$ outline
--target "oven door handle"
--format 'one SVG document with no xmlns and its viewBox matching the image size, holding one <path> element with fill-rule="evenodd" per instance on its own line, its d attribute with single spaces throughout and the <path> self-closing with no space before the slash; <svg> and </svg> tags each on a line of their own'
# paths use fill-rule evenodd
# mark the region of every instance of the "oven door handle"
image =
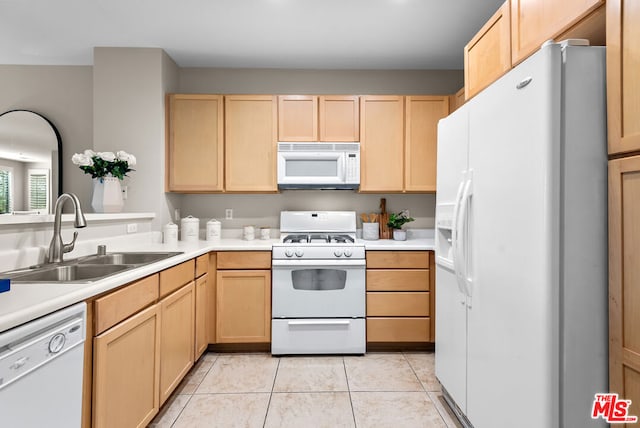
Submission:
<svg viewBox="0 0 640 428">
<path fill-rule="evenodd" d="M 293 320 L 288 322 L 288 326 L 306 326 L 327 325 L 350 325 L 352 321 L 346 320 Z"/>
<path fill-rule="evenodd" d="M 280 268 L 303 267 L 330 267 L 334 268 L 349 267 L 362 267 L 366 266 L 366 259 L 354 259 L 310 260 L 279 260 L 272 260 L 272 266 Z"/>
</svg>

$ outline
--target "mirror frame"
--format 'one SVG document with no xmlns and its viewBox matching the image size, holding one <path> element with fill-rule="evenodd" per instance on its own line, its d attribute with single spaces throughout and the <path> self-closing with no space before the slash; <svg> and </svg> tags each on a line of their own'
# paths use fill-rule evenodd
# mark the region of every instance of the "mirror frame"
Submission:
<svg viewBox="0 0 640 428">
<path fill-rule="evenodd" d="M 63 157 L 62 144 L 62 139 L 60 134 L 57 128 L 48 118 L 41 114 L 35 111 L 26 109 L 13 109 L 4 112 L 0 114 L 0 118 L 5 115 L 9 113 L 16 112 L 25 112 L 34 114 L 40 117 L 46 121 L 52 129 L 54 133 L 57 140 L 58 158 L 58 166 L 57 164 L 58 172 L 58 194 L 52 199 L 52 204 L 55 204 L 55 200 L 63 193 L 63 178 L 62 161 Z M 52 212 L 53 206 L 50 209 Z"/>
</svg>

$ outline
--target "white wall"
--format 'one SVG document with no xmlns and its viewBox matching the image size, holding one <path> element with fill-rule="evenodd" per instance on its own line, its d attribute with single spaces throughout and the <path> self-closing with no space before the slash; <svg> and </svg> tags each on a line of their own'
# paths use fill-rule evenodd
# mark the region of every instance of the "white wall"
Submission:
<svg viewBox="0 0 640 428">
<path fill-rule="evenodd" d="M 70 161 L 72 154 L 93 147 L 92 66 L 42 66 L 20 65 L 0 65 L 0 112 L 15 109 L 32 110 L 48 118 L 60 132 L 63 144 L 63 191 L 76 193 L 80 198 L 83 206 L 88 206 L 90 201 L 91 180 Z"/>
<path fill-rule="evenodd" d="M 177 198 L 172 196 L 166 197 L 164 191 L 165 135 L 165 118 L 164 101 L 165 93 L 177 89 L 177 67 L 162 49 L 150 48 L 120 48 L 100 47 L 94 49 L 93 86 L 94 121 L 94 151 L 110 151 L 125 150 L 135 155 L 138 163 L 123 184 L 128 186 L 128 198 L 125 202 L 124 211 L 135 212 L 155 212 L 157 216 L 153 223 L 153 228 L 157 230 L 170 219 L 170 214 Z"/>
</svg>

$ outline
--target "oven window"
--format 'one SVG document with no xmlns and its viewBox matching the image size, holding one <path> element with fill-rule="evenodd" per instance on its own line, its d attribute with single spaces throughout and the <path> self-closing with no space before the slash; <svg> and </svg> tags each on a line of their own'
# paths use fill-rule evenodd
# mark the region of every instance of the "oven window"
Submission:
<svg viewBox="0 0 640 428">
<path fill-rule="evenodd" d="M 303 176 L 316 177 L 336 177 L 338 173 L 338 159 L 318 159 L 316 160 L 286 159 L 286 177 L 299 177 Z"/>
<path fill-rule="evenodd" d="M 319 291 L 340 290 L 345 288 L 347 272 L 343 270 L 333 269 L 302 269 L 291 271 L 292 277 L 293 288 L 297 290 Z"/>
</svg>

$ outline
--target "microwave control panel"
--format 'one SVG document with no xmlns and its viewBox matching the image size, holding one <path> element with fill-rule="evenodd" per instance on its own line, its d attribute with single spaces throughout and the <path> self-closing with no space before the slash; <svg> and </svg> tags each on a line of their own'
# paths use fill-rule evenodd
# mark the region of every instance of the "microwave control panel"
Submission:
<svg viewBox="0 0 640 428">
<path fill-rule="evenodd" d="M 360 157 L 359 153 L 346 152 L 345 156 L 346 168 L 346 172 L 345 183 L 359 183 L 360 179 Z"/>
</svg>

